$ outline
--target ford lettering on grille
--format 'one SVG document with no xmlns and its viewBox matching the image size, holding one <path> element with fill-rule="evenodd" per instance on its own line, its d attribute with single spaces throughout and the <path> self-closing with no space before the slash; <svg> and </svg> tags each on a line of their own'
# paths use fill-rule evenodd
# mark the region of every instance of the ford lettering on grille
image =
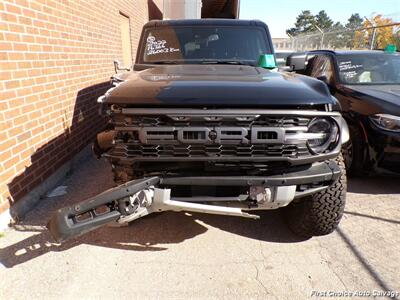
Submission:
<svg viewBox="0 0 400 300">
<path fill-rule="evenodd" d="M 267 143 L 272 144 L 284 144 L 284 139 L 285 131 L 283 128 L 265 127 L 257 127 L 253 126 L 252 128 L 236 127 L 217 127 L 213 128 L 205 127 L 174 127 L 140 127 L 132 128 L 132 131 L 136 131 L 138 134 L 139 141 L 144 144 L 229 144 L 263 144 Z"/>
</svg>

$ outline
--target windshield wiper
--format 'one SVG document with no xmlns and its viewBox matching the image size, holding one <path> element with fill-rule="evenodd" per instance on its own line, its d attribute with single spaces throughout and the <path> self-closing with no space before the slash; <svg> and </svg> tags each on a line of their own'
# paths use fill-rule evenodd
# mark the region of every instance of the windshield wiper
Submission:
<svg viewBox="0 0 400 300">
<path fill-rule="evenodd" d="M 240 61 L 227 61 L 209 60 L 202 60 L 198 62 L 191 62 L 195 64 L 197 63 L 206 64 L 216 64 L 235 65 L 239 65 L 254 66 L 254 63 L 250 62 Z M 165 60 L 161 60 L 163 61 L 156 61 L 148 62 L 148 64 L 190 64 L 190 62 L 186 61 L 187 62 L 183 61 Z"/>
<path fill-rule="evenodd" d="M 205 60 L 201 61 L 201 64 L 218 64 L 235 65 L 239 65 L 254 66 L 254 63 L 250 62 L 240 61 L 228 61 L 208 60 Z"/>
</svg>

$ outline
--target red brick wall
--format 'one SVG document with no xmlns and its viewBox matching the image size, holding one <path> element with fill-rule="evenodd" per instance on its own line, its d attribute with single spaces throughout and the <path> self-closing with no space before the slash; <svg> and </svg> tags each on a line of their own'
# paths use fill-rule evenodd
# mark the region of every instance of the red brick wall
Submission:
<svg viewBox="0 0 400 300">
<path fill-rule="evenodd" d="M 98 130 L 104 125 L 97 113 L 96 99 L 107 87 L 109 79 L 113 72 L 113 59 L 122 59 L 119 17 L 120 12 L 130 17 L 133 59 L 143 23 L 148 21 L 150 4 L 150 14 L 155 15 L 152 10 L 158 7 L 150 0 L 70 0 L 66 1 L 40 0 L 1 0 L 0 5 L 0 213 L 6 210 L 13 201 L 17 201 L 51 174 L 59 167 L 91 141 Z"/>
</svg>

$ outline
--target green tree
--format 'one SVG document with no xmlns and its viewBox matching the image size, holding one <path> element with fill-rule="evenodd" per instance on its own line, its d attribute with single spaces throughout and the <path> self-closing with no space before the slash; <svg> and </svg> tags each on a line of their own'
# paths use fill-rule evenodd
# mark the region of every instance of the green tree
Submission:
<svg viewBox="0 0 400 300">
<path fill-rule="evenodd" d="M 309 10 L 304 10 L 297 16 L 296 21 L 293 27 L 287 30 L 286 29 L 286 33 L 291 35 L 294 36 L 305 33 L 310 33 L 314 31 L 315 29 L 315 25 L 314 27 L 315 21 L 315 17 L 313 16 Z"/>
<path fill-rule="evenodd" d="M 363 26 L 363 20 L 357 12 L 356 14 L 352 14 L 348 20 L 348 21 L 345 26 L 348 29 L 353 29 L 358 28 Z"/>
<path fill-rule="evenodd" d="M 334 23 L 330 17 L 326 14 L 325 10 L 321 10 L 315 17 L 315 24 L 324 31 L 328 30 L 332 30 L 331 29 L 334 24 Z"/>
</svg>

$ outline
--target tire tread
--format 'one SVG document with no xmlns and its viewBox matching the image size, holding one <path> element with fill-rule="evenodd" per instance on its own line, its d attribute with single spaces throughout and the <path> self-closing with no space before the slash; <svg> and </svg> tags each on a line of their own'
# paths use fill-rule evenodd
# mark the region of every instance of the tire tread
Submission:
<svg viewBox="0 0 400 300">
<path fill-rule="evenodd" d="M 325 190 L 305 198 L 298 202 L 292 202 L 289 206 L 285 208 L 285 217 L 289 227 L 292 231 L 298 235 L 309 238 L 313 236 L 318 236 L 330 234 L 337 228 L 343 215 L 345 206 L 347 184 L 346 173 L 343 158 L 340 154 L 335 160 L 341 169 L 342 173 L 335 183 Z"/>
</svg>

